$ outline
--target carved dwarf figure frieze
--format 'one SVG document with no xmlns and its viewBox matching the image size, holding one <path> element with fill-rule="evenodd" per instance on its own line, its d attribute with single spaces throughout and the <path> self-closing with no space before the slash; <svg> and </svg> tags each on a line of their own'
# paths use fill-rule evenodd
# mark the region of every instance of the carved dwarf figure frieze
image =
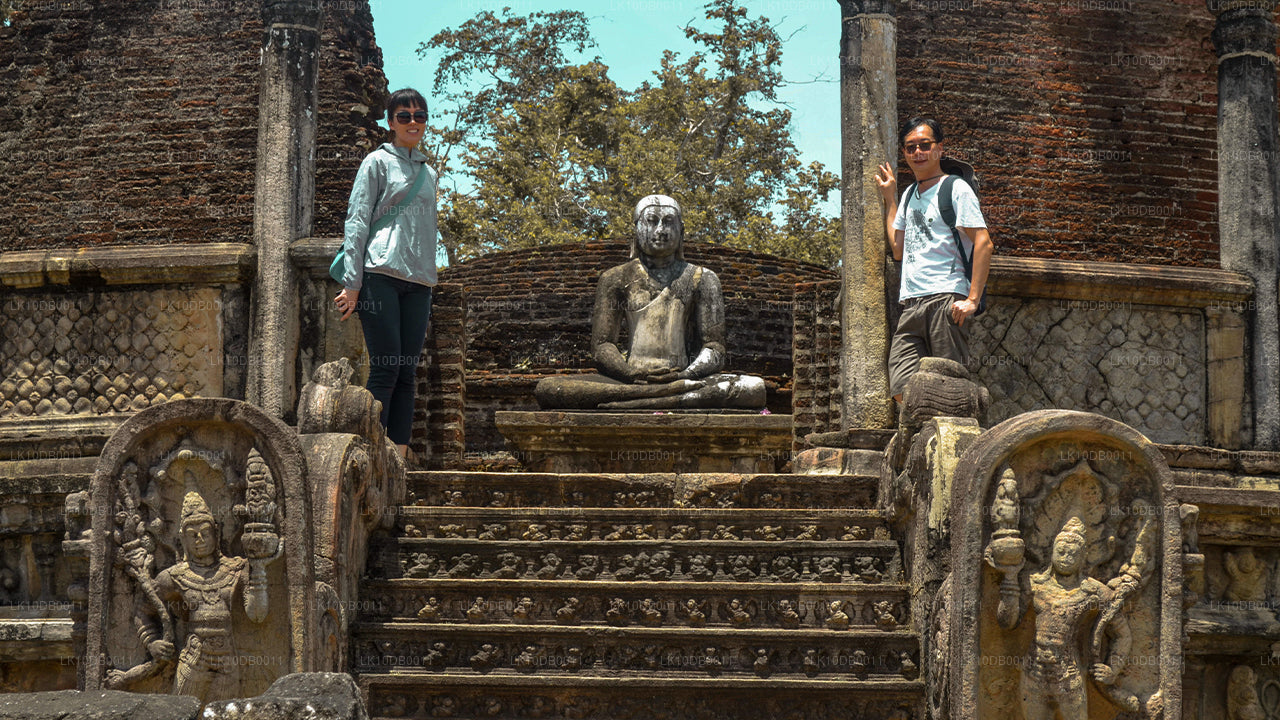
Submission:
<svg viewBox="0 0 1280 720">
<path fill-rule="evenodd" d="M 1223 552 L 1223 565 L 1229 580 L 1224 596 L 1225 600 L 1233 602 L 1259 602 L 1266 599 L 1266 589 L 1267 569 L 1265 565 L 1255 554 L 1253 548 L 1247 546 L 1233 551 Z"/>
</svg>

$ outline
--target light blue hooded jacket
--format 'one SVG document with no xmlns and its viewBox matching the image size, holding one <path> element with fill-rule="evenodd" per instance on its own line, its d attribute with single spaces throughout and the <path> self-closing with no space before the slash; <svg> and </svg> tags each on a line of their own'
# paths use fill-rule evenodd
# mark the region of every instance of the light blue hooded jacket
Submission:
<svg viewBox="0 0 1280 720">
<path fill-rule="evenodd" d="M 427 158 L 417 150 L 397 147 L 390 143 L 384 143 L 364 158 L 360 166 L 350 196 L 344 234 L 345 274 L 342 285 L 346 288 L 358 291 L 362 286 L 363 272 L 373 272 L 432 287 L 437 283 L 436 255 L 437 249 L 437 172 L 426 163 Z M 396 220 L 369 237 L 369 226 L 401 200 L 412 186 L 418 171 L 427 173 L 415 198 L 398 211 Z"/>
</svg>

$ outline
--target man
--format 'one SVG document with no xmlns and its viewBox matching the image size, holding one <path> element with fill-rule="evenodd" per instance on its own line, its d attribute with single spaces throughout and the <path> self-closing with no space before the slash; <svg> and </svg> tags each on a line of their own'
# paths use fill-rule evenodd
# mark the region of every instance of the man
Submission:
<svg viewBox="0 0 1280 720">
<path fill-rule="evenodd" d="M 889 351 L 890 394 L 900 403 L 906 382 L 919 368 L 921 357 L 939 355 L 967 365 L 969 358 L 967 320 L 975 314 L 987 280 L 993 246 L 975 194 L 966 182 L 958 180 L 951 186 L 957 226 L 967 240 L 963 252 L 972 259 L 972 281 L 966 278 L 964 263 L 955 237 L 939 213 L 938 190 L 947 174 L 941 169 L 943 132 L 939 123 L 930 118 L 913 117 L 904 124 L 899 134 L 903 154 L 916 180 L 910 197 L 899 198 L 894 167 L 882 162 L 876 174 L 886 210 L 886 230 L 892 245 L 894 259 L 903 262 L 899 301 L 903 308 Z"/>
<path fill-rule="evenodd" d="M 685 262 L 683 254 L 684 230 L 680 205 L 667 195 L 650 195 L 640 200 L 633 214 L 636 230 L 630 262 L 604 271 L 599 281 L 592 320 L 592 348 L 600 374 L 549 377 L 539 382 L 535 392 L 541 408 L 615 409 L 764 407 L 766 390 L 762 378 L 720 372 L 726 360 L 724 306 L 719 280 L 711 270 Z M 626 348 L 618 346 L 624 326 L 630 330 Z"/>
</svg>

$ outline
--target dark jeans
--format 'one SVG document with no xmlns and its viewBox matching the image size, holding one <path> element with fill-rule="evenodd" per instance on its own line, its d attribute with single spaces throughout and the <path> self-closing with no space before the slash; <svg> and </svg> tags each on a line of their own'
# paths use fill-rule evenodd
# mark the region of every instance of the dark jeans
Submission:
<svg viewBox="0 0 1280 720">
<path fill-rule="evenodd" d="M 414 407 L 416 370 L 428 328 L 432 301 L 432 288 L 373 272 L 365 272 L 357 306 L 371 365 L 366 388 L 382 403 L 381 420 L 389 437 L 396 445 L 407 445 L 410 438 Z"/>
</svg>

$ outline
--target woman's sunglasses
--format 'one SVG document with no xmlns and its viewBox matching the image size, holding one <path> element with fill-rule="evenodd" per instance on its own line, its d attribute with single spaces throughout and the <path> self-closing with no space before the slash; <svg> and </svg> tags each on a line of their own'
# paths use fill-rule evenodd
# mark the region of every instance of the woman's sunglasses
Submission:
<svg viewBox="0 0 1280 720">
<path fill-rule="evenodd" d="M 424 124 L 427 119 L 427 113 L 424 111 L 418 111 L 411 113 L 407 111 L 401 111 L 394 114 L 395 120 L 403 124 L 407 124 L 411 121 Z"/>
</svg>

